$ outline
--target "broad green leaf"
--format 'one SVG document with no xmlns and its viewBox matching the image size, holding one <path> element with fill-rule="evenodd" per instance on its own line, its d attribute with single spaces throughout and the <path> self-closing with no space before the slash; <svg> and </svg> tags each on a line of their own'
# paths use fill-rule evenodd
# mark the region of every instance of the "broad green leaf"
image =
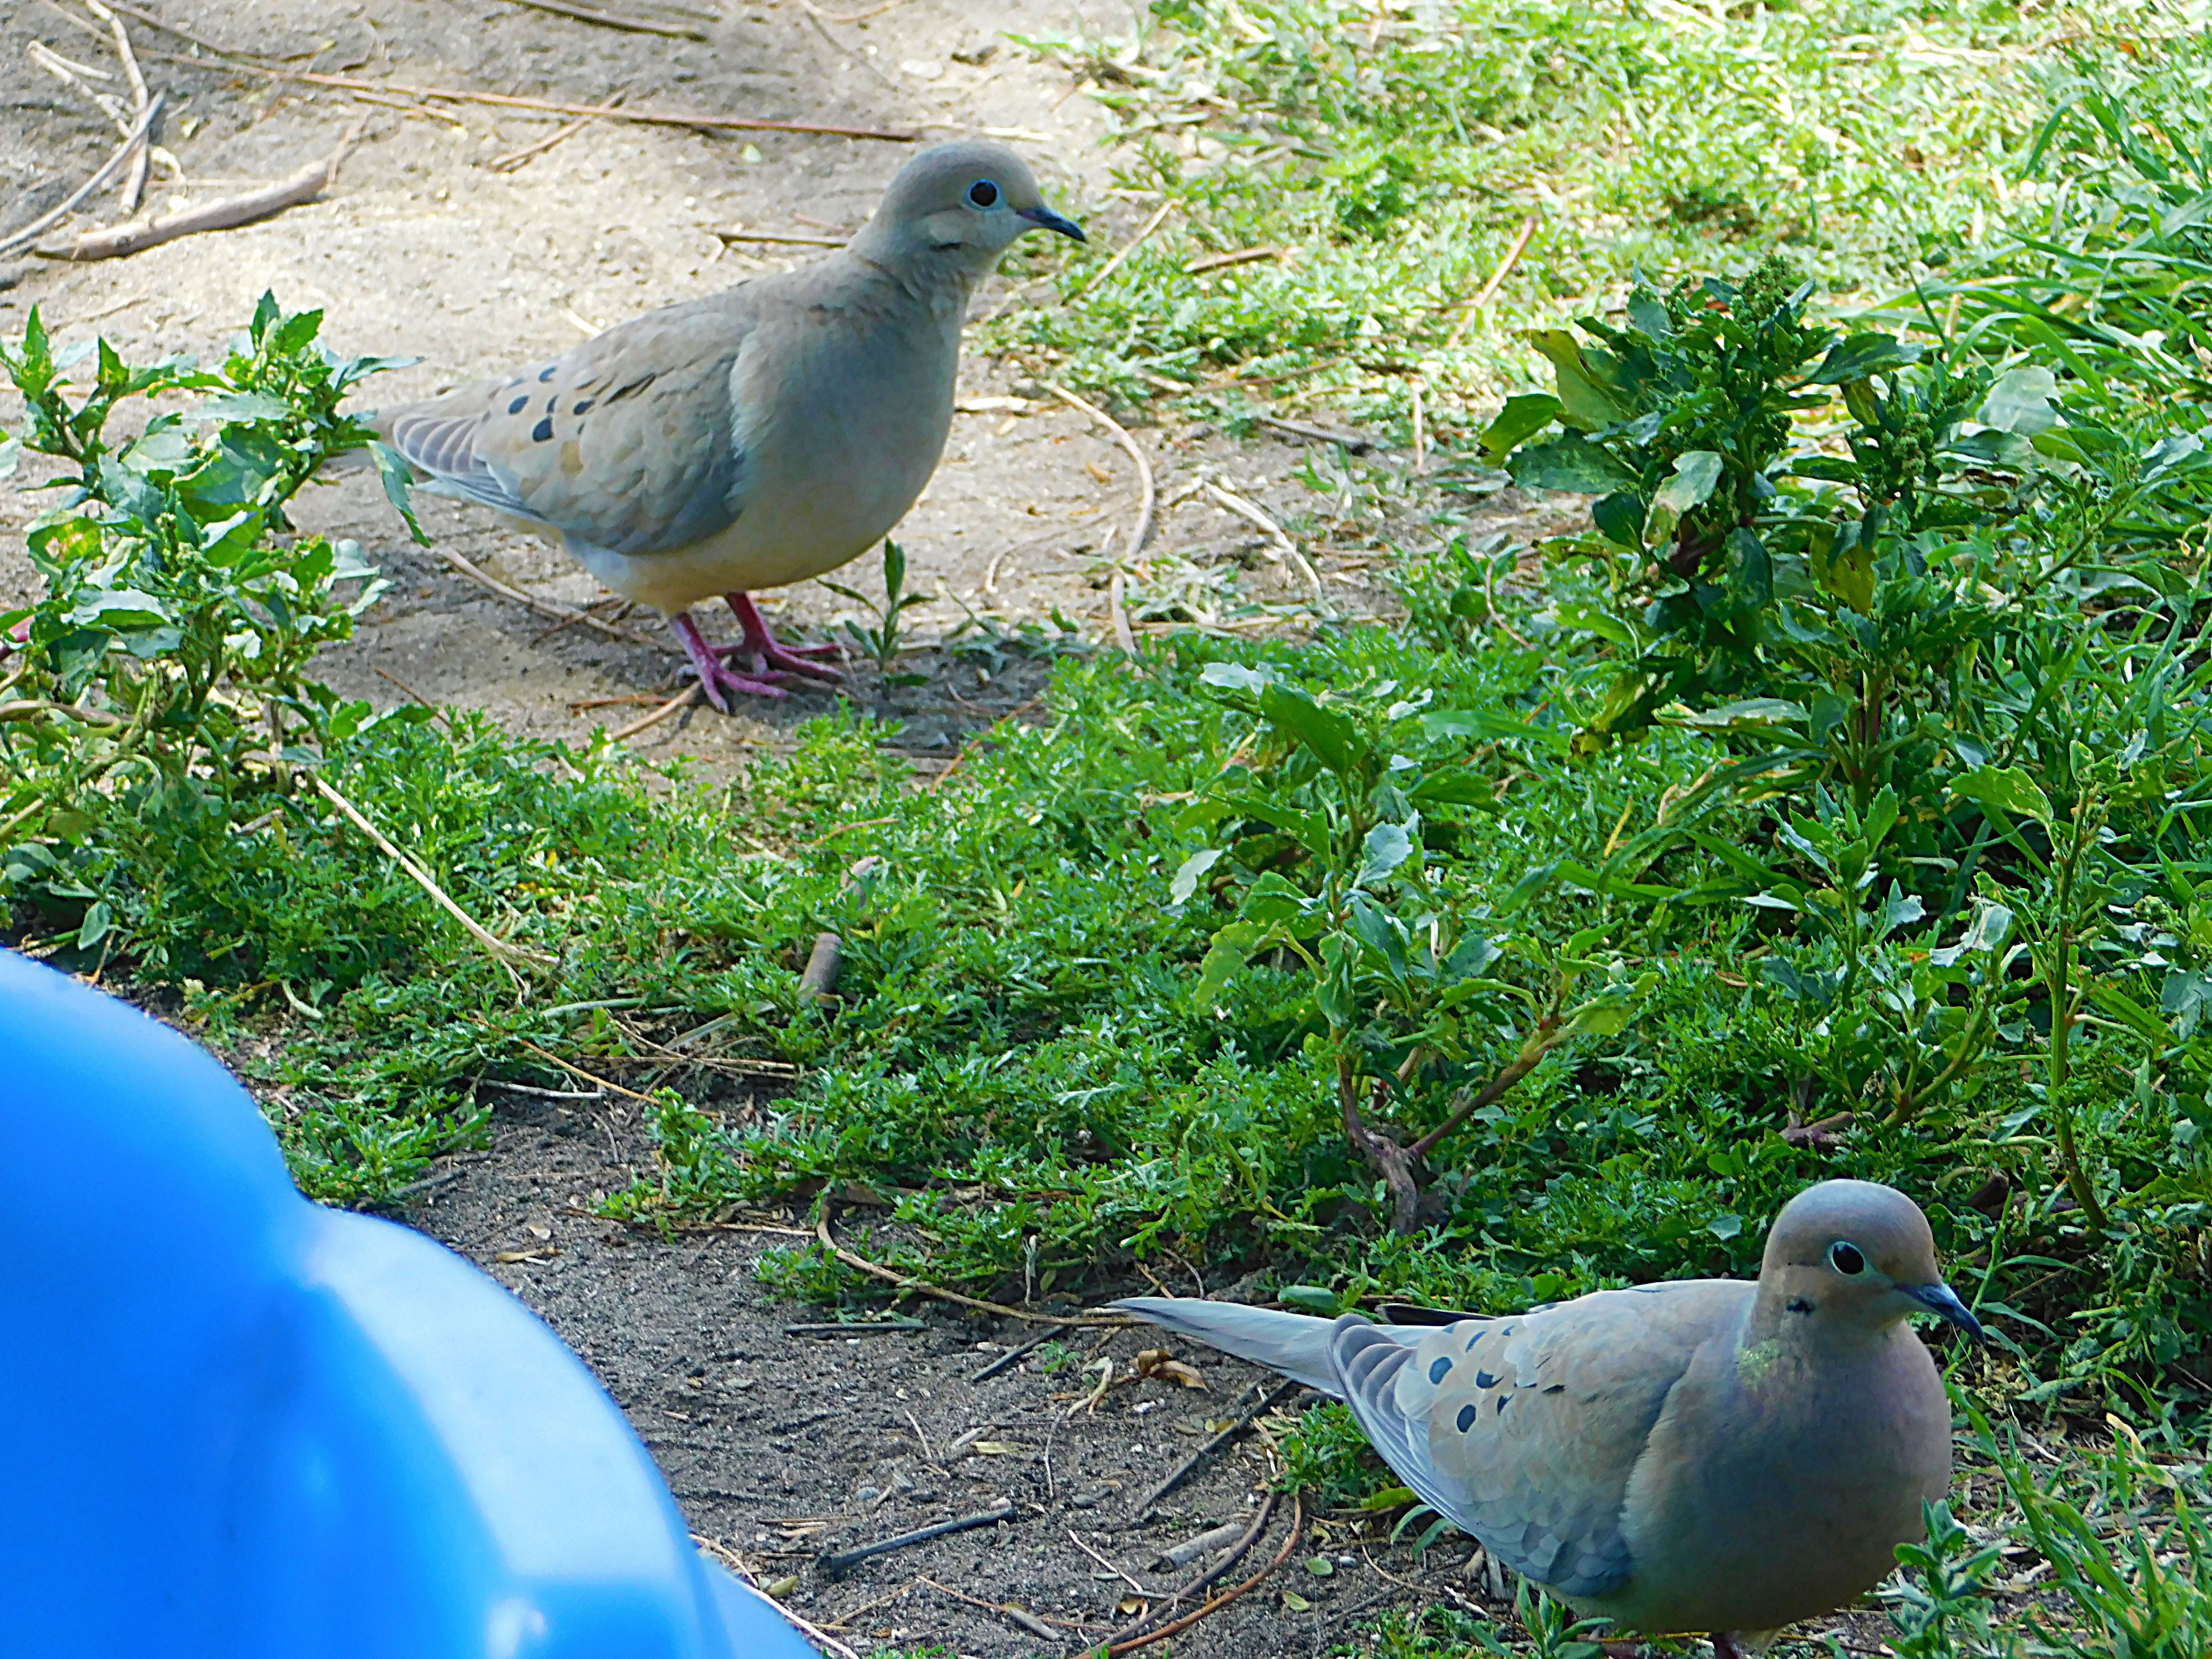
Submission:
<svg viewBox="0 0 2212 1659">
<path fill-rule="evenodd" d="M 1179 866 L 1171 881 L 1170 889 L 1170 902 L 1178 906 L 1184 904 L 1194 895 L 1200 879 L 1223 855 L 1220 849 L 1209 848 L 1194 852 Z"/>
<path fill-rule="evenodd" d="M 1207 664 L 1198 677 L 1201 684 L 1257 695 L 1269 682 L 1268 677 L 1244 665 L 1225 661 Z"/>
<path fill-rule="evenodd" d="M 106 900 L 99 900 L 89 907 L 77 931 L 76 943 L 79 950 L 89 949 L 99 944 L 109 933 L 113 924 L 112 908 Z"/>
<path fill-rule="evenodd" d="M 1698 729 L 1723 731 L 1759 728 L 1802 722 L 1808 717 L 1802 705 L 1784 699 L 1760 697 L 1735 701 L 1709 709 L 1691 712 L 1681 722 Z"/>
<path fill-rule="evenodd" d="M 1199 975 L 1191 994 L 1192 1006 L 1201 1012 L 1210 1008 L 1230 980 L 1241 969 L 1267 931 L 1254 923 L 1239 920 L 1217 931 L 1200 964 Z"/>
<path fill-rule="evenodd" d="M 1570 740 L 1562 733 L 1531 724 L 1521 719 L 1487 709 L 1450 709 L 1423 714 L 1419 722 L 1425 733 L 1432 738 L 1467 738 L 1529 740 L 1564 754 Z"/>
<path fill-rule="evenodd" d="M 2029 365 L 2008 370 L 1994 382 L 1976 418 L 1983 425 L 2028 438 L 2057 424 L 2057 416 L 2052 406 L 2058 389 L 2056 376 L 2048 368 Z"/>
<path fill-rule="evenodd" d="M 1329 769 L 1348 778 L 1365 775 L 1373 756 L 1355 723 L 1346 715 L 1322 706 L 1300 688 L 1272 683 L 1261 692 L 1261 712 L 1278 727 L 1311 750 Z"/>
<path fill-rule="evenodd" d="M 1473 768 L 1458 767 L 1428 774 L 1408 792 L 1408 799 L 1423 805 L 1444 805 L 1490 806 L 1496 803 L 1496 789 L 1491 780 Z"/>
<path fill-rule="evenodd" d="M 1571 434 L 1547 442 L 1522 447 L 1509 458 L 1506 468 L 1516 484 L 1525 489 L 1560 491 L 1595 495 L 1637 487 L 1641 481 L 1626 466 L 1600 446 L 1579 435 Z"/>
<path fill-rule="evenodd" d="M 1968 951 L 1996 951 L 2013 933 L 2013 911 L 2002 905 L 1991 905 L 1986 898 L 1977 898 L 1972 919 L 1956 945 L 1946 945 L 1938 951 L 1929 951 L 1929 962 L 1938 967 L 1954 967 Z"/>
<path fill-rule="evenodd" d="M 1407 942 L 1402 925 L 1364 895 L 1356 891 L 1351 896 L 1347 907 L 1347 919 L 1353 934 L 1395 981 L 1403 984 L 1407 974 Z"/>
<path fill-rule="evenodd" d="M 1603 386 L 1571 333 L 1563 329 L 1529 330 L 1527 337 L 1549 359 L 1553 366 L 1562 420 L 1586 430 L 1608 425 L 1623 419 L 1627 413 Z"/>
<path fill-rule="evenodd" d="M 1655 491 L 1644 530 L 1650 540 L 1657 544 L 1670 541 L 1680 520 L 1711 498 L 1723 472 L 1723 458 L 1716 452 L 1690 450 L 1678 458 L 1673 474 Z"/>
<path fill-rule="evenodd" d="M 282 421 L 292 417 L 294 408 L 283 398 L 270 393 L 254 392 L 234 392 L 203 399 L 185 413 L 185 419 L 194 422 L 222 421 L 226 422 Z"/>
<path fill-rule="evenodd" d="M 1278 1293 L 1278 1300 L 1289 1306 L 1309 1313 L 1333 1318 L 1340 1311 L 1340 1301 L 1336 1292 L 1326 1287 L 1305 1285 L 1285 1286 Z"/>
<path fill-rule="evenodd" d="M 116 589 L 94 589 L 86 593 L 69 612 L 69 620 L 74 623 L 124 629 L 152 626 L 174 620 L 161 599 L 139 590 L 127 587 Z"/>
<path fill-rule="evenodd" d="M 1240 909 L 1240 919 L 1262 927 L 1270 928 L 1310 915 L 1316 902 L 1279 874 L 1270 872 L 1261 876 L 1246 894 Z"/>
<path fill-rule="evenodd" d="M 395 451 L 380 441 L 368 445 L 369 452 L 377 466 L 387 498 L 405 522 L 413 538 L 419 545 L 430 546 L 430 540 L 412 508 L 410 496 L 414 480 L 412 466 Z"/>
<path fill-rule="evenodd" d="M 1619 490 L 1599 497 L 1592 505 L 1592 518 L 1601 533 L 1615 544 L 1632 550 L 1640 550 L 1645 546 L 1644 529 L 1649 507 L 1640 496 L 1628 490 Z"/>
<path fill-rule="evenodd" d="M 1848 337 L 1833 345 L 1806 383 L 1814 385 L 1838 385 L 1864 380 L 1876 374 L 1890 373 L 1919 361 L 1924 349 L 1879 332 L 1865 332 Z"/>
<path fill-rule="evenodd" d="M 1408 824 L 1379 823 L 1368 832 L 1363 845 L 1363 863 L 1355 880 L 1356 885 L 1365 886 L 1385 877 L 1403 865 L 1413 854 L 1415 842 L 1408 829 L 1418 834 L 1418 817 Z"/>
<path fill-rule="evenodd" d="M 1863 834 L 1869 853 L 1877 848 L 1899 821 L 1901 811 L 1898 797 L 1893 787 L 1886 785 L 1869 805 L 1863 823 Z"/>
<path fill-rule="evenodd" d="M 1512 450 L 1553 422 L 1561 412 L 1560 400 L 1548 394 L 1529 393 L 1509 397 L 1501 412 L 1481 434 L 1480 442 L 1484 457 L 1493 465 L 1500 464 Z"/>
<path fill-rule="evenodd" d="M 2046 794 L 2025 771 L 2016 768 L 1996 768 L 1984 764 L 1970 770 L 1952 781 L 1951 793 L 1987 811 L 2033 818 L 2048 826 L 2053 822 L 2053 810 Z"/>
</svg>

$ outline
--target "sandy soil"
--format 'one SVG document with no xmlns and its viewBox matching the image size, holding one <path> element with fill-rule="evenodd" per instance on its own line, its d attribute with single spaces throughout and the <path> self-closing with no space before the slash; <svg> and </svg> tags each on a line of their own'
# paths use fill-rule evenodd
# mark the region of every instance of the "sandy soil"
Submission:
<svg viewBox="0 0 2212 1659">
<path fill-rule="evenodd" d="M 409 1218 L 498 1274 L 586 1357 L 658 1455 L 695 1527 L 771 1580 L 796 1575 L 791 1603 L 856 1644 L 949 1643 L 959 1655 L 1068 1652 L 1116 1620 L 1115 1603 L 1175 1580 L 1148 1564 L 1170 1538 L 1251 1510 L 1258 1453 L 1230 1452 L 1141 1525 L 1127 1506 L 1243 1400 L 1257 1374 L 1201 1355 L 1210 1393 L 1149 1382 L 1067 1418 L 1070 1377 L 1032 1361 L 981 1383 L 969 1376 L 1019 1332 L 931 1308 L 921 1333 L 826 1341 L 784 1331 L 812 1316 L 765 1297 L 750 1268 L 775 1236 L 725 1231 L 665 1243 L 592 1218 L 578 1199 L 620 1183 L 644 1152 L 618 1103 L 507 1098 L 494 1151 L 441 1170 Z M 364 142 L 325 198 L 265 222 L 82 268 L 33 258 L 0 270 L 0 333 L 19 333 L 33 303 L 63 343 L 101 334 L 137 360 L 181 350 L 215 357 L 266 288 L 289 308 L 326 307 L 335 349 L 421 359 L 373 385 L 376 400 L 398 400 L 572 345 L 590 330 L 814 251 L 714 234 L 829 235 L 858 224 L 907 148 L 845 138 L 594 123 L 509 171 L 483 164 L 559 131 L 562 117 L 352 94 L 192 61 L 190 38 L 129 16 L 149 79 L 173 100 L 161 137 L 186 179 L 156 175 L 150 199 L 206 200 L 292 171 L 366 114 Z M 617 32 L 497 0 L 154 0 L 176 30 L 291 68 L 594 104 L 622 92 L 632 106 L 1009 138 L 1031 156 L 1062 206 L 1111 243 L 1149 211 L 1114 188 L 1096 105 L 997 33 L 1126 29 L 1122 0 L 902 0 L 856 22 L 827 21 L 803 0 L 723 0 L 702 42 Z M 1108 645 L 1105 535 L 1133 516 L 1134 469 L 1111 438 L 1006 368 L 970 356 L 945 465 L 900 533 L 928 605 L 909 623 L 926 644 L 976 614 L 1006 630 L 1060 612 Z M 302 501 L 305 526 L 359 539 L 395 586 L 322 669 L 332 684 L 385 708 L 409 695 L 488 710 L 514 731 L 571 740 L 638 714 L 635 702 L 576 712 L 576 702 L 670 695 L 680 661 L 651 617 L 629 620 L 642 644 L 563 628 L 475 586 L 406 538 L 371 479 L 349 476 Z M 1154 427 L 1137 430 L 1170 507 L 1128 585 L 1133 611 L 1212 586 L 1237 600 L 1302 605 L 1308 590 L 1264 536 L 1191 486 L 1215 476 L 1278 514 L 1312 513 L 1316 499 L 1290 478 L 1304 449 Z M 81 89 L 35 64 L 27 41 L 112 74 L 104 43 L 49 0 L 0 3 L 0 227 L 23 223 L 61 198 L 106 157 L 117 135 Z M 1427 1562 L 1311 1545 L 1281 1575 L 1175 1644 L 1182 1655 L 1322 1653 L 1389 1603 L 1437 1600 L 1468 1547 L 1451 1540 Z M 963 736 L 1034 696 L 1044 671 L 1032 663 L 987 679 L 975 663 L 924 648 L 902 746 L 950 756 Z M 436 542 L 543 599 L 574 606 L 604 598 L 580 568 L 456 504 L 424 501 Z M 725 719 L 698 709 L 639 741 L 727 766 L 834 704 L 812 692 Z M 1016 1521 L 881 1559 L 834 1583 L 811 1566 L 817 1553 L 975 1510 L 1003 1494 L 1020 1504 Z M 1334 609 L 1386 608 L 1376 523 L 1327 525 L 1314 549 Z M 0 489 L 0 606 L 33 589 L 20 538 L 39 499 Z M 848 605 L 813 583 L 770 598 L 785 630 L 824 631 Z M 922 1574 L 966 1595 L 1068 1620 L 1055 1644 L 918 1582 Z M 1121 1365 L 1143 1339 L 1085 1340 Z M 865 591 L 880 582 L 872 556 L 840 574 Z M 1279 1517 L 1248 1565 L 1272 1559 L 1286 1532 Z M 979 1425 L 995 1453 L 945 1449 Z M 1299 1568 L 1318 1553 L 1337 1564 L 1328 1577 Z M 1003 281 L 982 308 L 1017 298 Z"/>
</svg>

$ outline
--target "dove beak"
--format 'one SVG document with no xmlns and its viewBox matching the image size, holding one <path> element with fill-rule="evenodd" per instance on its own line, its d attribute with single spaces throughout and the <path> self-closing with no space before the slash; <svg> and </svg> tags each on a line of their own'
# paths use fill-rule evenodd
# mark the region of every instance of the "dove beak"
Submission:
<svg viewBox="0 0 2212 1659">
<path fill-rule="evenodd" d="M 1036 207 L 1017 210 L 1018 216 L 1036 226 L 1067 236 L 1079 242 L 1087 242 L 1087 238 L 1079 224 L 1042 204 Z"/>
<path fill-rule="evenodd" d="M 1945 1284 L 1937 1282 L 1921 1285 L 1897 1285 L 1896 1289 L 1922 1307 L 1960 1328 L 1977 1342 L 1986 1341 L 1986 1335 L 1980 1323 L 1952 1289 Z"/>
</svg>

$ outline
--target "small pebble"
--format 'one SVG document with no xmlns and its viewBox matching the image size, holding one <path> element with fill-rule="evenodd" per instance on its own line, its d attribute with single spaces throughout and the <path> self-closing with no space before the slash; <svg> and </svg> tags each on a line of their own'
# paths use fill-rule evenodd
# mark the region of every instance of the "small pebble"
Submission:
<svg viewBox="0 0 2212 1659">
<path fill-rule="evenodd" d="M 865 1504 L 872 1504 L 878 1500 L 882 1495 L 880 1489 L 872 1485 L 865 1485 L 858 1488 L 854 1495 L 857 1501 Z"/>
</svg>

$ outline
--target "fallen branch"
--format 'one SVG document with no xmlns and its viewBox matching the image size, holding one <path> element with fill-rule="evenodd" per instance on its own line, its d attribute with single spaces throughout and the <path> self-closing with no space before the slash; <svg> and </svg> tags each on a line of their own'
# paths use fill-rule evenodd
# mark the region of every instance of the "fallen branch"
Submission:
<svg viewBox="0 0 2212 1659">
<path fill-rule="evenodd" d="M 828 1577 L 838 1577 L 863 1561 L 940 1537 L 995 1523 L 1013 1517 L 1018 1509 L 1012 1499 L 1002 1499 L 992 1509 L 925 1527 L 847 1551 L 826 1553 L 817 1559 L 817 1565 Z"/>
<path fill-rule="evenodd" d="M 1291 250 L 1282 247 L 1261 246 L 1206 256 L 1192 261 L 1183 267 L 1184 274 L 1195 276 L 1246 264 L 1281 258 Z"/>
<path fill-rule="evenodd" d="M 1091 1327 L 1125 1328 L 1139 1322 L 1095 1314 L 1071 1316 L 1042 1314 L 968 1297 L 890 1270 L 838 1245 L 830 1234 L 827 1206 L 817 1222 L 815 1234 L 821 1244 L 841 1261 L 881 1280 L 915 1293 L 930 1296 L 974 1310 L 1059 1328 Z"/>
<path fill-rule="evenodd" d="M 151 96 L 123 23 L 100 0 L 85 0 L 87 9 L 109 25 L 118 56 L 132 91 L 134 110 L 142 117 L 150 106 Z M 118 198 L 117 213 L 126 218 L 136 212 L 141 201 L 153 149 L 150 126 L 139 143 Z"/>
<path fill-rule="evenodd" d="M 705 42 L 709 38 L 705 30 L 695 24 L 668 23 L 568 3 L 563 0 L 512 0 L 516 4 L 615 29 Z"/>
<path fill-rule="evenodd" d="M 1117 644 L 1125 655 L 1133 658 L 1136 654 L 1136 646 L 1124 599 L 1125 580 L 1123 572 L 1117 567 L 1112 572 L 1109 581 L 1109 614 Z"/>
<path fill-rule="evenodd" d="M 1539 224 L 1538 216 L 1531 216 L 1525 219 L 1518 234 L 1504 258 L 1481 289 L 1464 307 L 1446 339 L 1447 348 L 1456 346 L 1476 313 L 1486 306 L 1524 251 Z"/>
<path fill-rule="evenodd" d="M 835 997 L 842 964 L 842 940 L 835 932 L 824 932 L 817 935 L 801 975 L 799 989 L 802 1000 L 818 1003 Z"/>
<path fill-rule="evenodd" d="M 1329 608 L 1320 575 L 1297 544 L 1264 510 L 1245 498 L 1209 480 L 1204 488 L 1220 505 L 1272 536 L 1314 589 L 1316 605 L 1326 612 Z"/>
<path fill-rule="evenodd" d="M 498 961 L 510 968 L 517 963 L 540 968 L 555 966 L 556 959 L 550 955 L 501 940 L 484 928 L 458 905 L 418 863 L 392 843 L 362 812 L 319 775 L 312 773 L 308 776 L 314 787 L 389 857 L 435 902 L 464 927 L 471 937 Z"/>
<path fill-rule="evenodd" d="M 1176 207 L 1176 202 L 1169 201 L 1158 209 L 1131 240 L 1116 251 L 1091 279 L 1069 295 L 1069 303 L 1084 294 L 1095 290 L 1157 230 Z"/>
<path fill-rule="evenodd" d="M 711 233 L 725 244 L 744 242 L 836 248 L 847 246 L 847 239 L 717 229 Z"/>
<path fill-rule="evenodd" d="M 1218 1608 L 1240 1597 L 1281 1565 L 1294 1547 L 1303 1525 L 1302 1497 L 1295 1500 L 1293 1525 L 1280 1553 L 1267 1567 L 1231 1590 L 1206 1603 L 1183 1619 L 1155 1629 L 1152 1627 L 1182 1601 L 1210 1586 L 1243 1559 L 1264 1533 L 1279 1499 L 1273 1491 L 1264 1499 L 1249 1528 L 1215 1565 L 1177 1589 L 1165 1601 L 1123 1627 L 1097 1650 L 1098 1659 L 1111 1659 L 1178 1634 Z"/>
<path fill-rule="evenodd" d="M 1249 1431 L 1258 1418 L 1264 1415 L 1303 1385 L 1293 1380 L 1283 1382 L 1267 1394 L 1249 1413 L 1201 1444 L 1139 1501 L 1132 1512 L 1134 1521 L 1141 1522 L 1158 1503 L 1182 1483 L 1208 1458 Z"/>
<path fill-rule="evenodd" d="M 1081 1629 L 1086 1622 L 1036 1614 L 1013 1603 L 995 1602 L 967 1595 L 924 1576 L 915 1581 L 967 1605 L 1001 1613 L 1040 1638 L 1057 1642 L 1061 1638 L 1051 1626 L 1055 1625 L 1072 1629 Z"/>
<path fill-rule="evenodd" d="M 1054 1339 L 1056 1333 L 1048 1328 L 995 1358 L 970 1376 L 968 1380 L 971 1384 L 995 1376 L 1020 1361 L 1045 1343 Z"/>
<path fill-rule="evenodd" d="M 610 740 L 617 741 L 626 740 L 660 722 L 684 708 L 705 701 L 703 683 L 696 683 L 677 696 L 661 704 L 651 713 L 608 734 Z"/>
<path fill-rule="evenodd" d="M 656 640 L 603 620 L 590 613 L 542 599 L 501 582 L 451 549 L 441 546 L 436 550 L 457 571 L 496 595 L 515 602 L 550 618 L 585 625 L 605 635 L 629 644 L 672 652 L 676 648 L 665 641 Z M 641 729 L 648 721 L 629 729 Z"/>
<path fill-rule="evenodd" d="M 1148 462 L 1133 436 L 1120 424 L 1099 409 L 1054 382 L 1047 386 L 1054 395 L 1108 428 L 1131 458 L 1139 475 L 1141 498 L 1136 528 L 1127 556 L 1133 559 L 1141 554 L 1152 532 L 1157 496 L 1153 476 Z"/>
<path fill-rule="evenodd" d="M 81 235 L 71 247 L 58 257 L 81 262 L 127 256 L 185 235 L 232 228 L 267 218 L 288 208 L 311 201 L 335 179 L 338 167 L 358 139 L 365 124 L 365 118 L 349 127 L 328 157 L 302 167 L 287 178 L 255 191 Z"/>
<path fill-rule="evenodd" d="M 198 42 L 221 55 L 222 63 L 149 50 L 143 55 L 200 69 L 228 68 L 270 77 L 353 91 L 404 95 L 576 116 L 599 117 L 638 124 L 684 127 L 703 131 L 765 131 L 830 136 L 902 143 L 916 143 L 917 134 L 836 125 L 658 110 L 632 110 L 608 105 L 580 105 L 520 95 L 373 81 L 359 77 L 278 68 L 239 52 Z M 171 26 L 133 7 L 116 7 L 181 34 Z"/>
<path fill-rule="evenodd" d="M 167 92 L 156 94 L 133 125 L 123 143 L 84 184 L 61 204 L 26 226 L 0 239 L 0 254 L 31 241 L 65 217 L 96 190 L 124 163 L 144 138 L 165 106 Z"/>
<path fill-rule="evenodd" d="M 550 149 L 594 124 L 599 118 L 587 116 L 573 120 L 550 134 L 519 149 L 492 158 L 483 164 L 488 170 L 503 173 L 513 171 L 523 162 Z M 626 84 L 608 100 L 610 107 L 619 107 L 626 99 L 629 88 Z"/>
</svg>

